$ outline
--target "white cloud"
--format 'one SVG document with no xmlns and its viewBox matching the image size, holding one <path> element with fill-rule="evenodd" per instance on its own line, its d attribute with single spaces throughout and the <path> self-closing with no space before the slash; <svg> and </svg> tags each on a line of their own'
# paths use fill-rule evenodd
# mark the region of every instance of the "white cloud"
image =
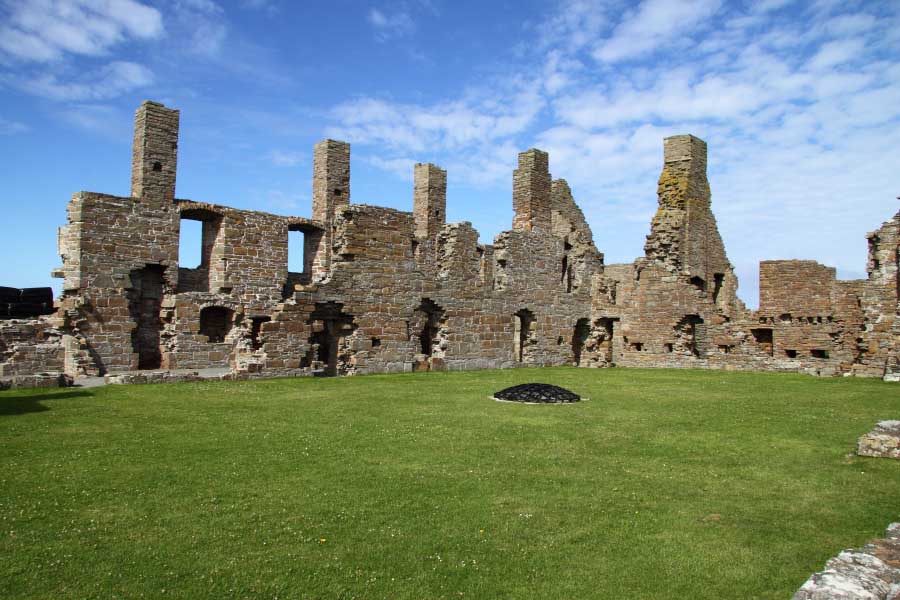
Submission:
<svg viewBox="0 0 900 600">
<path fill-rule="evenodd" d="M 188 52 L 208 59 L 212 59 L 218 57 L 222 50 L 229 30 L 224 11 L 221 6 L 211 0 L 176 0 L 173 7 L 172 17 L 176 21 L 180 39 L 184 39 L 185 48 Z"/>
<path fill-rule="evenodd" d="M 23 133 L 29 131 L 29 127 L 23 123 L 10 120 L 0 117 L 0 135 L 13 135 Z"/>
<path fill-rule="evenodd" d="M 809 68 L 815 71 L 820 71 L 832 68 L 836 66 L 844 64 L 853 60 L 864 54 L 865 47 L 865 43 L 861 38 L 828 42 L 822 45 L 810 61 Z"/>
<path fill-rule="evenodd" d="M 3 11 L 6 22 L 0 29 L 0 49 L 14 58 L 25 61 L 44 62 L 58 59 L 69 53 L 79 55 L 95 56 L 108 54 L 112 46 L 130 39 L 156 39 L 163 33 L 162 16 L 157 9 L 134 0 L 30 0 L 6 5 L 7 10 Z"/>
<path fill-rule="evenodd" d="M 368 23 L 375 29 L 375 36 L 377 40 L 382 42 L 412 34 L 416 29 L 416 25 L 410 13 L 405 10 L 398 10 L 394 12 L 384 12 L 376 8 L 371 8 L 367 16 Z"/>
<path fill-rule="evenodd" d="M 152 84 L 155 79 L 154 74 L 147 68 L 136 63 L 124 61 L 115 61 L 94 72 L 83 75 L 77 81 L 65 81 L 52 74 L 42 74 L 26 79 L 16 81 L 16 85 L 29 93 L 59 101 L 78 101 L 108 99 Z"/>
<path fill-rule="evenodd" d="M 609 63 L 632 58 L 645 54 L 665 44 L 674 38 L 683 36 L 693 28 L 714 14 L 720 8 L 721 0 L 645 0 L 638 8 L 627 15 L 614 30 L 613 35 L 598 46 L 593 53 L 597 60 Z"/>
<path fill-rule="evenodd" d="M 644 238 L 657 205 L 656 182 L 662 163 L 662 138 L 691 132 L 707 140 L 714 208 L 731 259 L 742 279 L 742 297 L 754 306 L 758 260 L 770 258 L 806 258 L 831 263 L 844 273 L 860 272 L 865 264 L 865 233 L 893 214 L 900 160 L 894 148 L 900 133 L 900 55 L 890 42 L 899 18 L 868 6 L 864 11 L 842 3 L 802 6 L 794 0 L 747 3 L 746 8 L 712 0 L 699 2 L 648 0 L 624 15 L 612 14 L 609 3 L 596 0 L 562 0 L 559 10 L 528 30 L 536 34 L 533 47 L 523 46 L 506 79 L 486 82 L 440 102 L 420 103 L 365 97 L 335 107 L 327 134 L 358 144 L 353 155 L 408 182 L 414 161 L 431 160 L 447 169 L 450 180 L 506 193 L 517 152 L 534 145 L 550 152 L 552 175 L 568 179 L 610 263 L 630 261 L 643 253 Z M 803 13 L 799 19 L 789 11 L 796 4 Z M 615 63 L 629 59 L 627 70 Z"/>
</svg>

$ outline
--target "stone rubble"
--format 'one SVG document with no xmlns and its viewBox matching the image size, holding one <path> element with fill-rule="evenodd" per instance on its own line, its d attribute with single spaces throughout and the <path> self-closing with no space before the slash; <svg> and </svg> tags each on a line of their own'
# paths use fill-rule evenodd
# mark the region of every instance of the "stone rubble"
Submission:
<svg viewBox="0 0 900 600">
<path fill-rule="evenodd" d="M 888 526 L 884 539 L 874 540 L 858 550 L 846 550 L 827 562 L 824 570 L 812 575 L 793 596 L 793 600 L 900 600 L 900 523 L 894 523 Z"/>
<path fill-rule="evenodd" d="M 857 444 L 857 454 L 861 456 L 891 458 L 900 459 L 900 420 L 885 420 L 877 423 L 872 431 L 860 437 Z"/>
</svg>

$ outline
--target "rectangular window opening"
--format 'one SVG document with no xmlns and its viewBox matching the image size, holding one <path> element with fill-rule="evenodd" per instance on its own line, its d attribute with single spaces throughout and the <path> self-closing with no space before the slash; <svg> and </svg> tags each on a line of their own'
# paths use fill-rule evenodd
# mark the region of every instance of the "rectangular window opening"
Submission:
<svg viewBox="0 0 900 600">
<path fill-rule="evenodd" d="M 203 221 L 182 218 L 180 224 L 179 249 L 179 255 L 178 259 L 180 267 L 193 269 L 202 266 Z"/>
<path fill-rule="evenodd" d="M 288 272 L 301 274 L 307 272 L 305 257 L 305 235 L 303 231 L 288 230 Z"/>
</svg>

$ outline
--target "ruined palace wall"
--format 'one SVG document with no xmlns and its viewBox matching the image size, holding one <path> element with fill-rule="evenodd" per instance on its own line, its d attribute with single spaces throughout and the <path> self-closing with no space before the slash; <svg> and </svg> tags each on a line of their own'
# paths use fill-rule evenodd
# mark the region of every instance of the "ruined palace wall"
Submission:
<svg viewBox="0 0 900 600">
<path fill-rule="evenodd" d="M 295 294 L 280 310 L 273 323 L 264 324 L 263 362 L 270 371 L 274 361 L 278 368 L 303 370 L 314 362 L 308 337 L 316 332 L 306 324 L 316 307 L 327 303 L 340 304 L 343 312 L 354 317 L 354 329 L 344 340 L 349 373 L 409 371 L 417 368 L 450 369 L 502 368 L 517 365 L 547 365 L 572 363 L 572 331 L 579 318 L 588 318 L 589 284 L 579 292 L 567 292 L 558 270 L 565 251 L 563 241 L 546 232 L 517 231 L 499 235 L 494 246 L 479 246 L 477 232 L 467 223 L 447 224 L 438 232 L 434 244 L 422 246 L 416 235 L 413 214 L 377 207 L 352 204 L 336 216 L 331 276 L 327 282 Z M 421 345 L 422 316 L 418 309 L 429 300 L 442 310 L 442 320 L 432 356 L 424 355 Z M 516 358 L 515 313 L 526 309 L 534 317 L 522 357 Z M 483 263 L 491 259 L 490 269 Z M 492 271 L 495 277 L 483 277 Z"/>
<path fill-rule="evenodd" d="M 158 265 L 162 272 L 163 284 L 173 291 L 177 285 L 178 249 L 178 215 L 174 208 L 135 199 L 86 192 L 74 194 L 68 208 L 68 224 L 60 230 L 60 249 L 63 256 L 63 296 L 59 303 L 65 327 L 73 332 L 83 336 L 87 351 L 103 370 L 124 370 L 137 368 L 137 356 L 132 351 L 131 339 L 134 321 L 130 312 L 127 290 L 132 288 L 131 273 L 151 265 Z"/>
<path fill-rule="evenodd" d="M 881 377 L 886 375 L 897 376 L 900 372 L 900 280 L 900 211 L 893 218 L 887 221 L 877 230 L 868 234 L 869 253 L 867 266 L 868 278 L 862 288 L 862 305 L 864 313 L 864 330 L 861 336 L 859 364 L 855 366 L 854 372 L 859 375 Z"/>
<path fill-rule="evenodd" d="M 836 280 L 836 270 L 813 261 L 803 260 L 760 261 L 759 272 L 760 279 L 759 288 L 760 299 L 759 310 L 760 315 L 776 317 L 785 314 L 807 317 L 823 316 L 832 314 L 831 294 Z"/>
</svg>

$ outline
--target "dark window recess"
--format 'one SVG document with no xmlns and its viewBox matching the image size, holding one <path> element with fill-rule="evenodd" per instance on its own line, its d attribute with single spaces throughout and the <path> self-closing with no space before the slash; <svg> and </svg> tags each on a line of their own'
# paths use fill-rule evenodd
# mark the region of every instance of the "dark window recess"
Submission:
<svg viewBox="0 0 900 600">
<path fill-rule="evenodd" d="M 797 356 L 797 350 L 791 349 L 785 349 L 785 355 L 789 358 L 796 358 Z"/>
<path fill-rule="evenodd" d="M 371 338 L 371 344 L 372 348 L 380 347 L 381 345 L 381 341 L 378 337 L 375 337 Z"/>
<path fill-rule="evenodd" d="M 768 328 L 750 329 L 755 341 L 764 351 L 770 355 L 773 355 L 773 330 Z"/>
<path fill-rule="evenodd" d="M 827 350 L 817 349 L 811 349 L 810 353 L 812 357 L 820 359 L 825 359 L 829 358 L 829 354 Z"/>
<path fill-rule="evenodd" d="M 209 343 L 222 343 L 231 329 L 232 321 L 232 311 L 224 307 L 214 306 L 202 309 L 200 315 L 200 334 L 207 336 Z"/>
<path fill-rule="evenodd" d="M 674 345 L 671 343 L 666 343 L 665 345 L 664 343 L 664 348 L 667 353 L 672 353 L 674 349 Z"/>
<path fill-rule="evenodd" d="M 155 172 L 161 172 L 162 168 L 162 163 L 157 161 L 152 164 L 152 171 Z"/>
<path fill-rule="evenodd" d="M 251 343 L 253 350 L 259 350 L 262 345 L 262 341 L 260 337 L 262 324 L 271 321 L 271 317 L 266 316 L 260 317 L 252 317 L 251 322 Z"/>
<path fill-rule="evenodd" d="M 698 289 L 699 291 L 704 292 L 706 291 L 706 283 L 704 279 L 698 276 L 690 277 L 690 283 Z"/>
<path fill-rule="evenodd" d="M 591 331 L 589 319 L 583 318 L 576 321 L 573 332 L 571 344 L 573 356 L 573 364 L 579 367 L 581 363 L 583 350 Z"/>
<path fill-rule="evenodd" d="M 638 343 L 633 343 L 631 344 L 631 348 L 635 351 L 642 351 L 643 347 L 642 343 L 636 342 Z"/>
</svg>

